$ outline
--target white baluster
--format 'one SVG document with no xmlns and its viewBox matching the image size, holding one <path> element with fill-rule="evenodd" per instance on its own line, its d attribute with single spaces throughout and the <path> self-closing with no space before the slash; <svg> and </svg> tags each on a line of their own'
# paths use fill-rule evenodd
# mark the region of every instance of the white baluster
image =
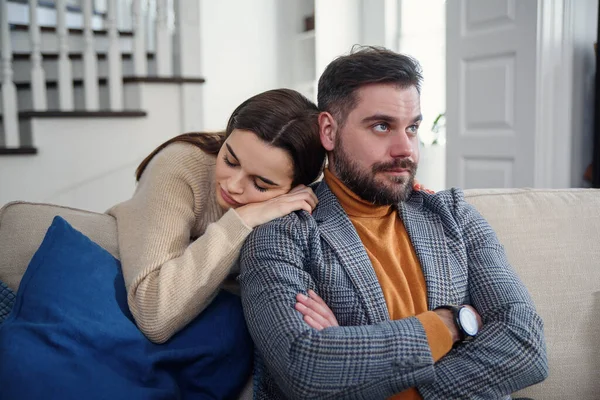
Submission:
<svg viewBox="0 0 600 400">
<path fill-rule="evenodd" d="M 146 0 L 133 0 L 132 6 L 133 20 L 134 44 L 133 56 L 134 66 L 134 76 L 147 76 L 146 35 L 146 28 L 145 24 L 146 20 L 144 13 L 146 6 Z"/>
<path fill-rule="evenodd" d="M 20 143 L 19 135 L 17 111 L 17 99 L 16 86 L 12 80 L 13 76 L 12 63 L 12 52 L 8 19 L 8 13 L 7 0 L 0 0 L 0 35 L 2 40 L 1 53 L 2 96 L 3 104 L 2 117 L 3 115 L 4 141 L 0 140 L 0 146 L 9 147 L 19 147 Z"/>
<path fill-rule="evenodd" d="M 168 24 L 168 0 L 158 0 L 157 5 L 156 28 L 155 27 L 156 39 L 156 52 L 157 74 L 159 76 L 172 76 L 172 50 L 171 39 Z"/>
<path fill-rule="evenodd" d="M 200 49 L 201 37 L 200 21 L 201 5 L 198 0 L 175 0 L 174 5 L 175 10 L 174 61 L 174 69 L 175 75 L 185 77 L 201 77 L 201 53 Z M 180 111 L 181 125 L 185 132 L 201 130 L 203 125 L 202 116 L 196 111 L 203 108 L 203 92 L 200 85 L 183 83 L 180 90 Z"/>
<path fill-rule="evenodd" d="M 97 56 L 94 44 L 94 35 L 92 27 L 93 4 L 93 0 L 82 0 L 83 12 L 83 25 L 84 47 L 83 59 L 84 69 L 84 83 L 85 107 L 87 111 L 94 111 L 99 110 L 99 97 Z"/>
<path fill-rule="evenodd" d="M 157 6 L 156 1 L 158 0 L 147 0 L 146 21 L 146 47 L 149 52 L 153 52 L 156 60 L 156 33 L 155 35 L 156 29 L 156 10 Z"/>
<path fill-rule="evenodd" d="M 69 57 L 69 35 L 66 23 L 66 0 L 56 0 L 57 26 L 57 31 L 59 43 L 58 74 L 59 108 L 63 111 L 70 111 L 74 109 L 72 71 L 72 66 Z"/>
<path fill-rule="evenodd" d="M 122 71 L 122 61 L 120 48 L 119 35 L 117 28 L 116 14 L 117 12 L 117 0 L 108 0 L 108 5 L 106 21 L 109 41 L 108 60 L 109 73 L 108 74 L 109 100 L 111 110 L 118 111 L 123 110 L 123 94 Z"/>
<path fill-rule="evenodd" d="M 45 73 L 42 66 L 41 43 L 41 37 L 37 14 L 37 0 L 29 0 L 29 31 L 31 47 L 30 57 L 29 57 L 31 65 L 31 84 L 33 109 L 37 111 L 45 111 L 47 107 L 46 88 Z"/>
</svg>

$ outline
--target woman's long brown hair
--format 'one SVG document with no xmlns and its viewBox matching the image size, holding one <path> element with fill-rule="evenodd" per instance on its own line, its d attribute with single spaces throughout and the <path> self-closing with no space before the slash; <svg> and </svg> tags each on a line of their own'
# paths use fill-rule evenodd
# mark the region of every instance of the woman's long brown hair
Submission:
<svg viewBox="0 0 600 400">
<path fill-rule="evenodd" d="M 317 106 L 305 97 L 296 91 L 288 89 L 276 89 L 264 92 L 254 96 L 244 102 L 234 110 L 228 122 L 225 132 L 204 133 L 200 132 L 182 134 L 171 139 L 162 144 L 143 160 L 136 171 L 136 177 L 138 181 L 153 157 L 164 148 L 173 142 L 185 142 L 195 145 L 208 154 L 216 155 L 229 135 L 236 129 L 241 130 L 251 131 L 260 139 L 271 146 L 285 150 L 292 160 L 294 169 L 293 186 L 300 184 L 308 185 L 317 179 L 322 170 L 325 159 L 325 150 L 320 143 Z"/>
<path fill-rule="evenodd" d="M 168 140 L 160 145 L 142 161 L 136 170 L 136 180 L 139 180 L 142 174 L 153 157 L 163 149 L 172 143 L 179 142 L 183 142 L 192 144 L 198 147 L 206 153 L 213 155 L 217 155 L 226 138 L 225 132 L 191 132 L 189 133 L 182 134 Z"/>
</svg>

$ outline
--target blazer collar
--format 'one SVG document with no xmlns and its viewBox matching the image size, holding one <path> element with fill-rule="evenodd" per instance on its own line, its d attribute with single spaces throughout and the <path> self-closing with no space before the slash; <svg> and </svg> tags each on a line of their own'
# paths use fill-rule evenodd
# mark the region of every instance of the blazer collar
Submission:
<svg viewBox="0 0 600 400">
<path fill-rule="evenodd" d="M 321 181 L 315 191 L 320 202 L 312 214 L 318 224 L 321 236 L 336 254 L 341 265 L 350 278 L 360 299 L 364 305 L 369 321 L 373 324 L 389 320 L 389 314 L 382 290 L 367 253 L 354 227 L 336 197 L 331 191 L 325 181 Z"/>
<path fill-rule="evenodd" d="M 442 221 L 439 214 L 431 210 L 431 208 L 424 205 L 424 196 L 430 196 L 417 191 L 408 200 L 399 205 L 400 213 L 420 263 L 425 279 L 427 288 L 428 306 L 430 310 L 442 305 L 451 304 L 456 297 L 449 266 L 447 246 Z"/>
<path fill-rule="evenodd" d="M 319 225 L 320 235 L 336 254 L 342 266 L 354 284 L 356 290 L 366 307 L 369 320 L 373 323 L 389 320 L 389 315 L 381 287 L 365 249 L 354 227 L 336 197 L 325 182 L 323 180 L 314 188 L 320 204 L 314 211 L 313 216 Z M 448 254 L 443 227 L 440 216 L 424 205 L 424 194 L 415 191 L 408 200 L 399 204 L 398 208 L 419 260 L 426 281 L 429 310 L 444 304 L 450 304 L 455 297 L 448 261 Z"/>
</svg>

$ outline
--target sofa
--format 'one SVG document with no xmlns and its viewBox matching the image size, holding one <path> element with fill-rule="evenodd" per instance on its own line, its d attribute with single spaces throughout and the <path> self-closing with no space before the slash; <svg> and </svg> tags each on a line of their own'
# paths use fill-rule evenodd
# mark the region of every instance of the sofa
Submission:
<svg viewBox="0 0 600 400">
<path fill-rule="evenodd" d="M 561 399 L 591 400 L 600 398 L 600 191 L 591 189 L 546 190 L 535 189 L 466 190 L 466 197 L 492 225 L 506 249 L 509 260 L 530 291 L 537 308 L 544 321 L 550 372 L 548 379 L 541 383 L 518 392 L 513 396 L 544 400 Z M 0 211 L 0 280 L 17 292 L 22 276 L 54 216 L 60 215 L 76 228 L 118 258 L 119 252 L 116 237 L 116 224 L 111 216 L 55 205 L 20 202 L 6 204 Z M 241 398 L 250 398 L 250 391 L 247 387 Z"/>
</svg>

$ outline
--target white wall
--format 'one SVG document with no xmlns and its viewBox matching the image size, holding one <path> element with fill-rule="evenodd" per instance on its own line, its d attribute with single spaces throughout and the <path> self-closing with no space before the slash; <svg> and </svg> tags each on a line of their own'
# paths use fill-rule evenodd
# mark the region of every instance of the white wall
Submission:
<svg viewBox="0 0 600 400">
<path fill-rule="evenodd" d="M 446 158 L 445 133 L 441 136 L 431 130 L 434 121 L 438 115 L 446 111 L 446 59 L 445 2 L 441 0 L 430 0 L 426 2 L 418 0 L 401 0 L 400 13 L 399 51 L 417 59 L 422 67 L 423 79 L 421 91 L 421 111 L 423 115 L 423 121 L 419 130 L 419 135 L 422 142 L 421 155 L 417 177 L 422 184 L 435 191 L 445 190 Z M 437 144 L 432 144 L 437 137 Z"/>
<path fill-rule="evenodd" d="M 33 140 L 40 153 L 32 156 L 0 156 L 0 206 L 10 201 L 18 200 L 53 203 L 100 212 L 104 212 L 113 205 L 130 197 L 135 189 L 134 172 L 140 161 L 162 142 L 178 134 L 181 130 L 179 113 L 180 99 L 180 87 L 176 85 L 154 84 L 140 84 L 143 107 L 148 113 L 148 117 L 136 118 L 40 118 L 32 121 Z"/>
<path fill-rule="evenodd" d="M 571 187 L 588 186 L 583 183 L 583 176 L 585 169 L 592 161 L 594 114 L 595 57 L 593 44 L 597 39 L 598 2 L 594 0 L 578 0 L 572 16 L 573 36 L 573 82 L 572 105 L 572 150 Z"/>
<path fill-rule="evenodd" d="M 278 29 L 284 29 L 278 25 L 277 0 L 201 0 L 201 19 L 202 37 L 200 45 L 202 52 L 202 70 L 205 77 L 203 118 L 205 130 L 219 130 L 224 129 L 231 113 L 239 104 L 251 96 L 263 91 L 279 87 L 278 72 Z"/>
<path fill-rule="evenodd" d="M 361 24 L 361 15 L 362 7 L 361 0 L 315 0 L 315 7 L 316 49 L 316 73 L 318 79 L 326 67 L 332 60 L 341 55 L 346 54 L 351 50 L 352 46 L 361 42 L 362 31 Z"/>
</svg>

